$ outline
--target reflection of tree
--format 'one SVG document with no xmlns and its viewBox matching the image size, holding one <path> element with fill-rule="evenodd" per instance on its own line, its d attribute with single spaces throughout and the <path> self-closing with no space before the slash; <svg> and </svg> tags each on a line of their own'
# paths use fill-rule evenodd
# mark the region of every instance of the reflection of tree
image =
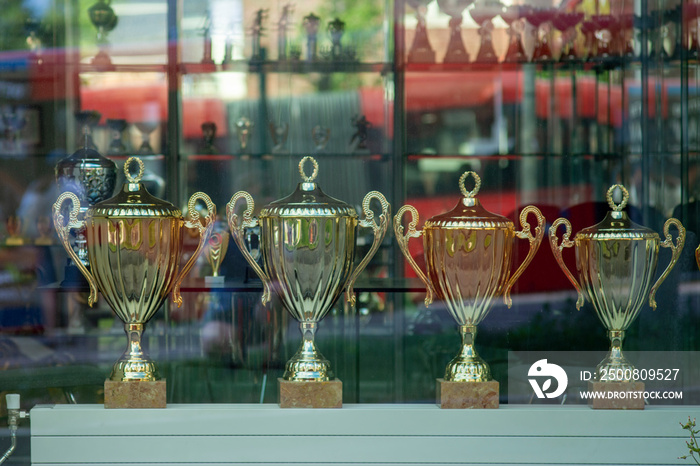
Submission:
<svg viewBox="0 0 700 466">
<path fill-rule="evenodd" d="M 3 2 L 2 8 L 2 13 L 0 16 L 0 46 L 2 51 L 17 50 L 23 50 L 27 49 L 26 40 L 25 22 L 31 15 L 30 11 L 25 8 L 21 0 L 11 0 L 7 2 Z"/>
<path fill-rule="evenodd" d="M 326 25 L 336 17 L 345 22 L 345 27 L 342 42 L 343 46 L 352 46 L 356 49 L 357 59 L 361 62 L 382 62 L 385 57 L 385 48 L 390 46 L 392 42 L 391 38 L 385 41 L 383 29 L 383 21 L 386 15 L 392 15 L 392 10 L 384 11 L 384 2 L 379 2 L 375 0 L 356 0 L 352 2 L 338 2 L 327 0 L 318 8 L 316 13 L 321 19 L 322 25 L 319 36 L 319 46 L 330 46 L 330 37 L 326 32 Z M 375 73 L 368 76 L 357 73 L 325 73 L 319 77 L 318 90 L 343 89 L 356 89 L 363 85 L 381 85 L 381 76 Z M 368 83 L 367 79 L 375 80 Z"/>
</svg>

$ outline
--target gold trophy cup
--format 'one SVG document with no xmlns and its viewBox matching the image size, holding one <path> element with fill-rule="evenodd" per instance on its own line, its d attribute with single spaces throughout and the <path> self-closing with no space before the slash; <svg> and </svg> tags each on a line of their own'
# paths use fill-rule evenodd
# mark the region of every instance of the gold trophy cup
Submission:
<svg viewBox="0 0 700 466">
<path fill-rule="evenodd" d="M 655 294 L 676 263 L 684 246 L 685 229 L 677 219 L 669 218 L 664 225 L 664 241 L 652 230 L 632 222 L 623 210 L 629 199 L 628 191 L 619 183 L 608 189 L 607 200 L 612 209 L 600 223 L 579 231 L 571 242 L 572 226 L 566 218 L 557 218 L 549 230 L 550 244 L 556 260 L 578 293 L 576 306 L 579 310 L 584 302 L 584 296 L 588 297 L 601 321 L 607 329 L 611 344 L 609 353 L 596 367 L 595 381 L 631 382 L 634 366 L 623 356 L 622 343 L 626 330 L 636 317 L 647 298 L 652 309 L 657 307 Z M 672 256 L 668 266 L 652 286 L 657 267 L 659 247 L 671 248 Z M 577 268 L 579 276 L 578 281 L 564 263 L 562 254 L 563 248 L 575 247 Z M 622 201 L 617 205 L 613 200 L 613 194 L 617 188 L 623 193 Z M 671 224 L 677 228 L 678 234 L 675 246 L 669 231 Z M 566 227 L 560 244 L 557 237 L 557 230 L 562 224 Z"/>
<path fill-rule="evenodd" d="M 185 221 L 179 208 L 151 195 L 140 181 L 144 171 L 144 163 L 139 159 L 131 156 L 124 165 L 127 182 L 116 196 L 92 206 L 88 211 L 84 220 L 78 219 L 80 204 L 78 197 L 69 191 L 61 194 L 53 207 L 54 226 L 63 245 L 89 283 L 89 302 L 91 306 L 96 301 L 98 289 L 118 317 L 124 322 L 128 340 L 127 350 L 115 364 L 108 381 L 119 382 L 154 382 L 160 379 L 156 365 L 143 351 L 141 341 L 144 326 L 161 306 L 170 292 L 175 303 L 181 306 L 180 284 L 192 267 L 203 249 L 216 217 L 215 206 L 206 194 L 199 192 L 191 196 L 188 205 L 190 220 Z M 87 233 L 87 243 L 90 271 L 83 265 L 68 241 L 70 230 L 85 226 Z M 198 229 L 200 236 L 198 247 L 183 267 L 179 268 L 185 227 Z M 204 201 L 209 212 L 202 222 L 195 206 L 197 200 Z M 72 202 L 67 221 L 64 216 L 64 203 L 67 199 Z M 129 169 L 133 162 L 139 165 L 139 175 L 133 176 Z"/>
<path fill-rule="evenodd" d="M 544 217 L 535 206 L 527 206 L 520 213 L 521 231 L 515 231 L 514 223 L 507 218 L 487 211 L 475 197 L 480 188 L 481 182 L 477 174 L 470 171 L 463 174 L 459 180 L 460 190 L 464 196 L 451 211 L 433 217 L 426 221 L 422 231 L 416 230 L 419 217 L 416 209 L 409 205 L 401 207 L 394 218 L 394 227 L 398 245 L 409 263 L 426 286 L 427 290 L 425 301 L 426 307 L 436 299 L 444 301 L 450 313 L 458 323 L 462 339 L 462 345 L 458 355 L 448 364 L 444 377 L 444 382 L 488 382 L 492 380 L 489 366 L 477 353 L 474 346 L 477 326 L 486 316 L 490 310 L 493 299 L 502 295 L 506 304 L 511 307 L 510 289 L 532 260 L 540 245 L 544 232 Z M 512 249 L 515 237 L 529 240 L 530 246 L 528 254 L 515 273 L 511 273 Z M 423 272 L 409 252 L 408 245 L 410 238 L 422 236 L 427 273 Z M 527 218 L 530 213 L 534 214 L 538 223 L 533 237 Z M 475 182 L 475 188 L 468 192 L 465 187 L 465 179 L 471 175 Z M 406 233 L 402 221 L 406 211 L 412 214 Z M 443 386 L 441 406 L 445 407 L 445 386 Z M 496 403 L 487 407 L 497 407 L 498 390 L 496 385 Z M 474 407 L 484 407 L 477 402 Z M 469 389 L 462 386 L 457 389 Z"/>
<path fill-rule="evenodd" d="M 318 163 L 311 157 L 304 157 L 298 165 L 303 180 L 292 194 L 264 207 L 258 218 L 253 218 L 254 203 L 251 195 L 243 191 L 235 193 L 227 205 L 228 221 L 233 238 L 250 265 L 261 278 L 264 288 L 262 304 L 269 302 L 271 290 L 275 291 L 291 315 L 300 322 L 303 339 L 301 347 L 286 365 L 283 380 L 295 382 L 326 382 L 335 379 L 328 362 L 317 349 L 314 339 L 318 324 L 345 288 L 348 302 L 355 303 L 353 288 L 354 282 L 376 252 L 385 234 L 388 224 L 390 206 L 381 193 L 372 191 L 365 196 L 362 204 L 364 219 L 359 220 L 354 208 L 343 202 L 326 195 L 314 181 L 318 173 Z M 357 226 L 372 228 L 374 237 L 371 247 L 360 263 L 353 268 Z M 261 232 L 260 245 L 265 266 L 261 268 L 249 252 L 245 240 L 245 230 L 259 225 Z M 379 201 L 382 210 L 377 224 L 370 206 L 372 199 Z M 243 198 L 246 206 L 241 218 L 236 213 L 236 205 Z M 314 170 L 310 176 L 304 172 L 304 164 L 308 161 L 313 162 Z"/>
</svg>

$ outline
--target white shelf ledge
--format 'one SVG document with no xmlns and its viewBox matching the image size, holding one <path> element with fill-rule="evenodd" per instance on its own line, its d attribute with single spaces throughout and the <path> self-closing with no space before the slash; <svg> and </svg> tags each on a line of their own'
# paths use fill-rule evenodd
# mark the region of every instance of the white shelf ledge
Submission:
<svg viewBox="0 0 700 466">
<path fill-rule="evenodd" d="M 585 406 L 559 406 L 505 405 L 497 410 L 442 410 L 432 405 L 346 405 L 341 409 L 280 409 L 277 405 L 227 404 L 181 404 L 158 410 L 105 410 L 102 405 L 60 405 L 38 406 L 31 410 L 32 465 L 79 464 L 83 465 L 150 464 L 187 466 L 196 464 L 227 465 L 340 464 L 349 465 L 372 464 L 425 464 L 436 465 L 459 464 L 519 465 L 572 464 L 638 464 L 652 465 L 690 464 L 677 458 L 686 453 L 687 432 L 680 427 L 680 422 L 700 415 L 699 406 L 649 407 L 642 411 L 592 410 Z"/>
</svg>

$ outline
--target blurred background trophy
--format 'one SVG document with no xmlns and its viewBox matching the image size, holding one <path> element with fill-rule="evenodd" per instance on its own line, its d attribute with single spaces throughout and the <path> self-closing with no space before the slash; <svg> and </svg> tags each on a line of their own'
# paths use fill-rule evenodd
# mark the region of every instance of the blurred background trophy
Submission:
<svg viewBox="0 0 700 466">
<path fill-rule="evenodd" d="M 450 16 L 449 24 L 450 34 L 448 45 L 443 62 L 446 63 L 468 63 L 470 59 L 464 44 L 461 33 L 461 26 L 463 19 L 463 11 L 472 4 L 474 0 L 437 0 L 441 11 Z"/>
<path fill-rule="evenodd" d="M 427 32 L 426 16 L 427 6 L 432 0 L 407 0 L 407 2 L 415 11 L 417 23 L 414 36 L 411 47 L 408 52 L 407 61 L 410 63 L 435 63 L 435 53 L 431 46 Z"/>
<path fill-rule="evenodd" d="M 100 113 L 92 111 L 84 111 L 76 114 L 76 123 L 81 128 L 82 146 L 69 156 L 60 160 L 55 167 L 56 181 L 61 192 L 69 191 L 75 194 L 79 200 L 79 219 L 83 219 L 88 209 L 98 203 L 111 197 L 114 191 L 116 179 L 116 164 L 98 152 L 91 136 L 92 128 L 100 119 Z M 75 256 L 86 269 L 90 267 L 86 242 L 86 233 L 84 228 L 78 228 L 72 234 L 74 238 L 73 245 Z M 65 269 L 65 278 L 62 284 L 66 286 L 83 286 L 87 284 L 77 268 L 72 254 Z"/>
<path fill-rule="evenodd" d="M 112 65 L 110 56 L 107 51 L 109 48 L 109 43 L 107 39 L 107 34 L 115 28 L 119 19 L 110 5 L 111 0 L 99 0 L 89 8 L 88 12 L 90 20 L 97 30 L 97 42 L 99 50 L 96 56 L 93 58 L 92 63 L 97 66 L 103 68 L 108 68 Z"/>
</svg>

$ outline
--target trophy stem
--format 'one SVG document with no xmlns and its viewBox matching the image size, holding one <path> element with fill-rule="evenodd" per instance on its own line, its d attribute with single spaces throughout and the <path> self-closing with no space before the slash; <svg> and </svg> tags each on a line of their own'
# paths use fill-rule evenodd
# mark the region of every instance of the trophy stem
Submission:
<svg viewBox="0 0 700 466">
<path fill-rule="evenodd" d="M 115 381 L 155 381 L 160 379 L 155 363 L 151 360 L 143 350 L 141 342 L 144 329 L 144 323 L 129 323 L 125 325 L 125 329 L 128 339 L 127 349 L 119 360 L 114 365 L 110 380 Z"/>
<path fill-rule="evenodd" d="M 474 346 L 474 342 L 477 331 L 476 325 L 469 324 L 460 326 L 459 330 L 462 337 L 462 345 L 459 353 L 447 366 L 444 379 L 447 381 L 472 382 L 483 382 L 491 380 L 490 368 L 486 362 L 478 355 Z"/>
<path fill-rule="evenodd" d="M 332 380 L 334 376 L 330 368 L 330 364 L 316 348 L 314 340 L 317 327 L 317 322 L 301 322 L 300 327 L 303 339 L 301 346 L 294 356 L 287 362 L 283 379 L 291 381 L 327 381 Z"/>
<path fill-rule="evenodd" d="M 611 342 L 610 351 L 596 368 L 596 373 L 595 377 L 596 381 L 614 381 L 619 382 L 628 381 L 632 381 L 632 374 L 634 367 L 625 357 L 622 350 L 622 342 L 624 338 L 624 330 L 609 330 L 608 334 Z"/>
</svg>

